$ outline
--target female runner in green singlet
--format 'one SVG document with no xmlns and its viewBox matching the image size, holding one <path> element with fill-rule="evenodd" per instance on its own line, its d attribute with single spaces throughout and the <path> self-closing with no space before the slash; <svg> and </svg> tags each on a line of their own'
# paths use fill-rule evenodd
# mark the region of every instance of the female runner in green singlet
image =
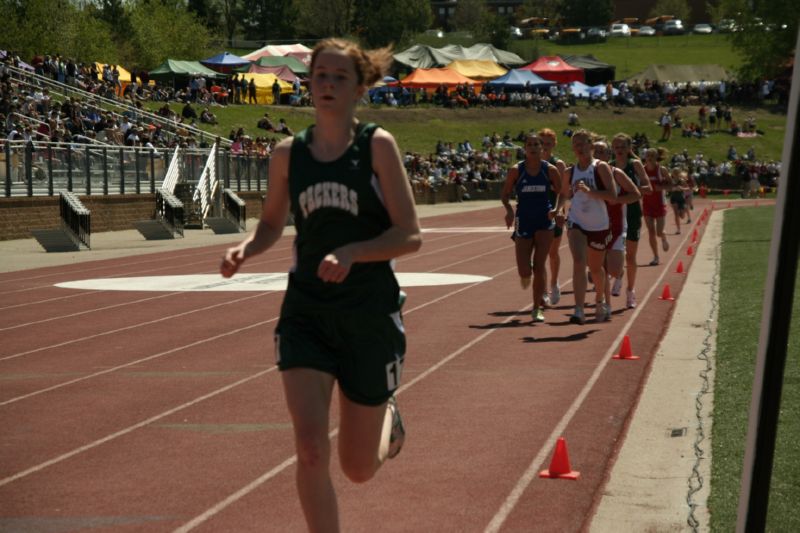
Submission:
<svg viewBox="0 0 800 533">
<path fill-rule="evenodd" d="M 228 249 L 221 265 L 222 276 L 232 277 L 247 259 L 270 248 L 281 236 L 290 207 L 296 223 L 295 259 L 276 332 L 276 355 L 293 424 L 297 457 L 296 481 L 300 502 L 310 531 L 339 531 L 338 507 L 330 473 L 329 411 L 335 382 L 339 389 L 339 418 L 338 451 L 342 471 L 354 482 L 364 482 L 373 477 L 386 458 L 397 454 L 405 436 L 393 394 L 399 385 L 406 341 L 399 309 L 399 288 L 392 269 L 392 259 L 419 250 L 421 235 L 410 186 L 395 139 L 383 129 L 358 123 L 354 110 L 369 86 L 381 79 L 392 60 L 391 49 L 366 51 L 346 40 L 328 39 L 318 43 L 311 56 L 311 85 L 315 108 L 315 125 L 277 144 L 271 158 L 268 195 L 256 231 L 237 246 Z"/>
</svg>

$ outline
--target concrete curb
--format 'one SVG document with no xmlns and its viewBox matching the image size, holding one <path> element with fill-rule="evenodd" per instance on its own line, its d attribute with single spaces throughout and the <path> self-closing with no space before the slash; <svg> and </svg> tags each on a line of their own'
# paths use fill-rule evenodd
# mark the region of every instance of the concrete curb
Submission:
<svg viewBox="0 0 800 533">
<path fill-rule="evenodd" d="M 719 211 L 709 221 L 676 306 L 668 331 L 658 349 L 641 396 L 589 529 L 594 532 L 640 531 L 644 532 L 709 531 L 709 514 L 706 505 L 710 488 L 711 438 L 717 310 L 715 283 L 718 275 L 718 252 L 722 234 L 722 215 Z M 700 460 L 695 453 L 695 443 L 702 452 Z M 708 362 L 701 357 L 707 345 Z"/>
</svg>

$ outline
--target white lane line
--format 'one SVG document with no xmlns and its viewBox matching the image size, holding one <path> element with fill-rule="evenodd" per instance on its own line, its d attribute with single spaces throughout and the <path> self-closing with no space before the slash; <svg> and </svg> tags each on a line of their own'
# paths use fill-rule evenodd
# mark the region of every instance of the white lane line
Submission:
<svg viewBox="0 0 800 533">
<path fill-rule="evenodd" d="M 172 292 L 170 293 L 162 294 L 155 296 L 109 305 L 103 307 L 99 307 L 64 315 L 59 315 L 36 321 L 28 322 L 0 328 L 0 331 L 6 331 L 63 319 L 72 318 L 92 313 L 146 302 L 181 294 L 181 292 Z"/>
<path fill-rule="evenodd" d="M 42 300 L 33 301 L 1 307 L 0 306 L 0 311 L 22 307 L 41 304 L 50 303 L 63 300 L 69 299 L 73 299 L 79 297 L 83 297 L 87 296 L 91 294 L 96 294 L 108 291 L 95 291 L 94 293 L 86 292 L 64 296 L 50 298 Z"/>
<path fill-rule="evenodd" d="M 171 320 L 177 318 L 227 305 L 233 304 L 267 295 L 271 293 L 258 293 L 258 294 L 219 303 L 204 307 L 143 322 L 95 334 L 73 339 L 59 343 L 41 347 L 18 353 L 2 357 L 0 357 L 0 362 L 51 349 L 65 346 L 109 335 L 116 333 Z"/>
<path fill-rule="evenodd" d="M 204 248 L 203 252 L 170 256 L 169 259 L 160 258 L 126 264 L 125 267 L 157 262 L 170 264 L 165 266 L 131 271 L 125 275 L 149 273 L 178 268 L 185 272 L 187 267 L 199 265 L 210 262 L 218 266 L 221 255 L 213 256 L 209 248 L 218 246 L 214 245 Z M 115 275 L 119 275 L 120 265 L 106 265 L 92 268 L 87 268 L 66 272 L 62 270 L 58 272 L 25 278 L 20 278 L 0 280 L 0 283 L 8 283 L 59 276 L 72 275 L 101 270 L 113 270 Z M 0 292 L 0 296 L 24 292 L 53 287 L 52 282 L 42 285 Z M 195 257 L 196 256 L 205 256 L 209 258 L 188 263 L 182 262 L 176 266 L 175 259 Z M 248 264 L 259 264 L 278 261 L 289 260 L 288 255 L 280 258 L 253 262 Z M 281 252 L 292 249 L 291 246 L 270 250 L 276 252 Z M 103 261 L 102 258 L 96 261 Z"/>
<path fill-rule="evenodd" d="M 176 533 L 185 533 L 200 525 L 229 506 L 241 499 L 264 483 L 277 476 L 284 470 L 296 462 L 298 456 L 294 455 L 251 482 L 241 489 L 230 495 L 173 531 Z M 499 329 L 495 328 L 486 331 L 448 355 L 406 384 L 399 387 L 396 394 L 399 394 L 426 378 L 447 363 L 451 361 Z M 480 284 L 474 284 L 462 288 L 408 310 L 405 315 L 476 286 Z M 511 271 L 516 271 L 516 266 L 491 276 L 494 279 Z M 338 427 L 329 433 L 329 438 L 333 438 L 338 432 Z M 517 312 L 525 312 L 532 307 L 531 303 Z M 504 324 L 516 318 L 513 314 L 502 322 Z M 571 280 L 566 282 L 564 286 L 569 284 Z"/>
<path fill-rule="evenodd" d="M 274 318 L 228 332 L 205 338 L 167 350 L 133 361 L 112 367 L 68 381 L 64 382 L 42 389 L 38 390 L 0 402 L 0 406 L 11 404 L 32 397 L 76 383 L 90 379 L 145 362 L 203 344 L 214 341 L 220 338 L 228 336 L 236 332 L 247 330 L 257 325 L 261 325 L 276 321 L 279 317 Z"/>
<path fill-rule="evenodd" d="M 164 418 L 184 409 L 225 392 L 275 370 L 278 367 L 274 366 L 235 382 L 166 411 L 128 427 L 87 444 L 13 475 L 0 480 L 0 487 L 37 472 L 62 461 L 89 450 Z M 237 332 L 264 324 L 268 321 L 238 329 Z"/>
<path fill-rule="evenodd" d="M 36 472 L 114 439 L 162 418 L 179 410 L 226 391 L 277 368 L 274 366 L 270 368 L 236 382 L 151 418 L 92 442 L 21 472 L 0 480 L 0 486 L 4 485 Z M 86 379 L 111 372 L 204 343 L 238 333 L 276 321 L 279 317 L 274 317 L 268 320 L 263 321 L 180 347 L 176 348 L 135 361 L 104 370 L 100 372 L 27 395 L 12 400 L 14 401 Z M 296 455 L 283 462 L 281 467 L 271 469 L 272 475 L 260 477 L 261 483 L 255 484 L 252 488 L 257 486 L 277 474 L 296 460 Z M 461 288 L 436 299 L 436 302 L 448 296 L 462 292 L 466 288 Z M 424 304 L 406 312 L 409 314 L 415 310 L 427 306 Z M 331 437 L 337 434 L 338 429 L 334 429 L 329 435 Z M 497 275 L 506 274 L 510 269 L 503 271 Z M 11 402 L 12 401 L 0 402 L 0 406 Z M 480 282 L 467 287 L 479 285 L 484 282 Z"/>
<path fill-rule="evenodd" d="M 557 424 L 514 487 L 500 507 L 484 531 L 484 533 L 493 533 L 498 531 L 515 507 L 524 492 L 537 475 L 548 455 L 555 445 L 557 440 L 580 408 L 607 365 L 611 361 L 611 357 L 645 306 L 641 302 L 627 320 L 624 326 L 598 364 L 591 376 Z M 680 254 L 676 253 L 650 288 L 645 297 L 645 303 L 649 300 Z M 688 238 L 688 233 L 683 238 L 680 245 L 681 249 Z"/>
</svg>

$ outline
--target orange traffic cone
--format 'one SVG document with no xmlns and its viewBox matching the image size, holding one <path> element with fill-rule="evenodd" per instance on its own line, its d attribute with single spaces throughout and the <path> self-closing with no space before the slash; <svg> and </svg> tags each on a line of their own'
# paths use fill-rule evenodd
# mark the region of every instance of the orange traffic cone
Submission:
<svg viewBox="0 0 800 533">
<path fill-rule="evenodd" d="M 628 335 L 625 335 L 620 349 L 619 353 L 612 356 L 613 359 L 630 360 L 637 360 L 641 358 L 632 354 L 630 339 Z"/>
<path fill-rule="evenodd" d="M 676 273 L 680 274 L 684 273 L 684 267 L 682 261 L 679 261 L 678 265 L 677 266 Z"/>
<path fill-rule="evenodd" d="M 698 233 L 697 229 L 695 229 L 693 230 L 692 239 L 692 243 L 696 243 L 698 239 Z"/>
<path fill-rule="evenodd" d="M 689 256 L 693 255 L 694 251 L 693 252 L 693 247 L 690 245 L 687 250 L 687 255 L 689 255 Z"/>
<path fill-rule="evenodd" d="M 581 476 L 579 472 L 571 470 L 565 438 L 561 437 L 557 441 L 556 448 L 548 470 L 544 470 L 539 473 L 539 477 L 548 478 L 553 478 L 577 480 Z"/>
<path fill-rule="evenodd" d="M 663 289 L 662 294 L 658 299 L 673 301 L 675 297 L 672 297 L 669 283 L 665 284 Z"/>
</svg>

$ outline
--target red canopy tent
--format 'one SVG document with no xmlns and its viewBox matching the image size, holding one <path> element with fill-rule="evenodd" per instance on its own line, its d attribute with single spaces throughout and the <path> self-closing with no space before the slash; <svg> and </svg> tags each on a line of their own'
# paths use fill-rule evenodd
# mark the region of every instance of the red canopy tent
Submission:
<svg viewBox="0 0 800 533">
<path fill-rule="evenodd" d="M 528 70 L 533 72 L 542 78 L 559 83 L 570 83 L 574 81 L 586 82 L 583 69 L 571 66 L 558 56 L 542 56 L 531 64 L 518 68 L 521 70 Z"/>
</svg>

